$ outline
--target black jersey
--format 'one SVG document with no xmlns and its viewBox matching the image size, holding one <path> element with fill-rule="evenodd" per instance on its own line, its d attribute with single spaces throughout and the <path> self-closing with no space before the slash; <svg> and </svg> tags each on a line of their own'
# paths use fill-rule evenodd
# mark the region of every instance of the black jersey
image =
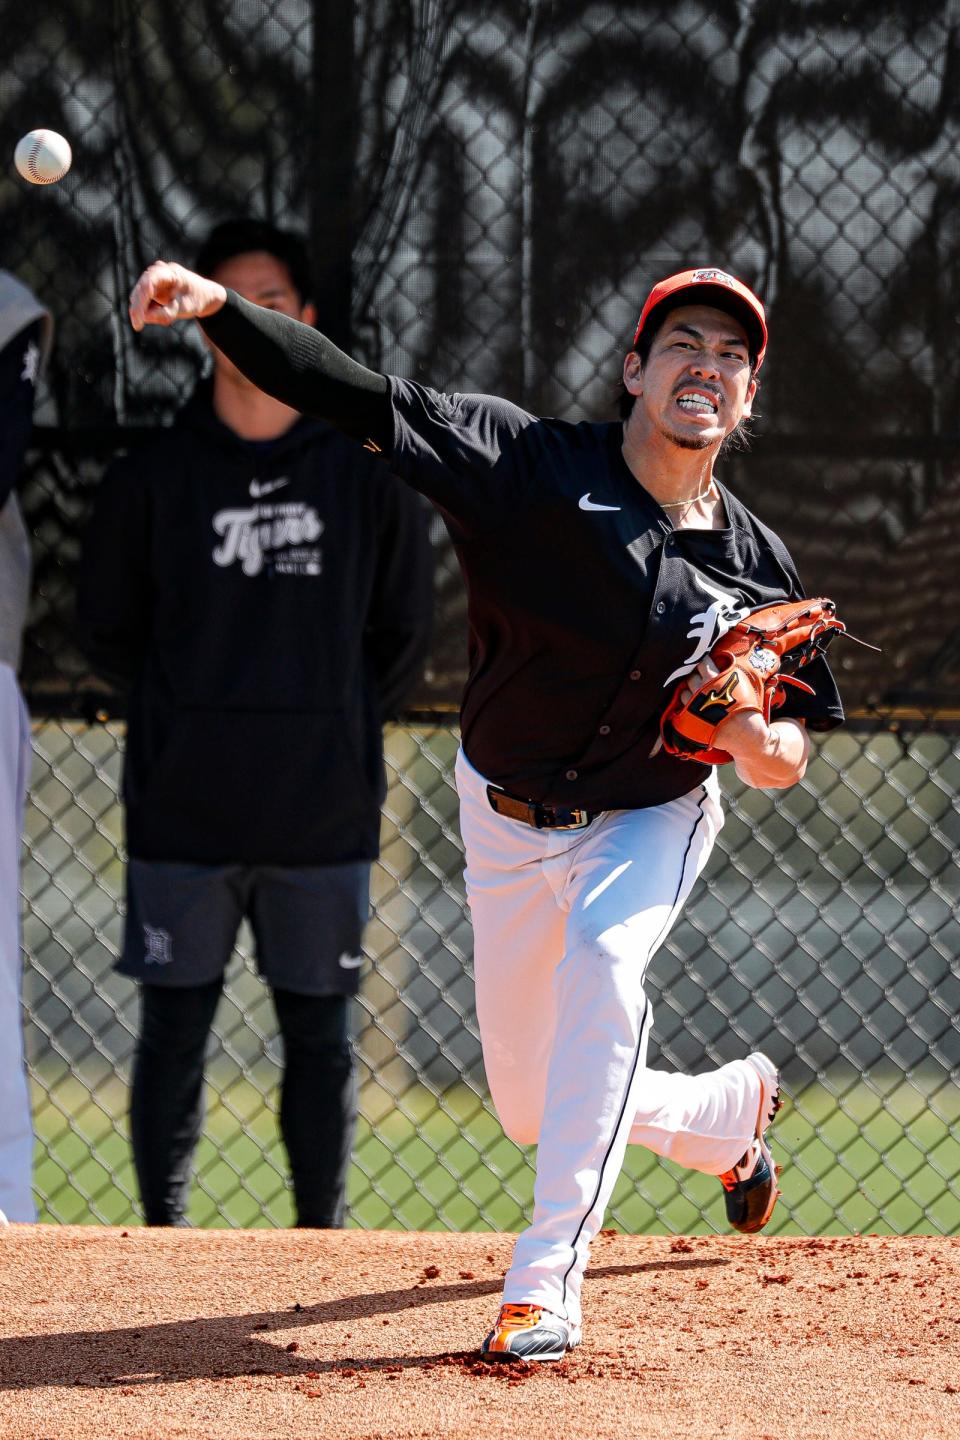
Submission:
<svg viewBox="0 0 960 1440">
<path fill-rule="evenodd" d="M 782 541 L 721 485 L 729 527 L 721 530 L 674 529 L 664 511 L 631 473 L 622 455 L 622 425 L 541 420 L 506 401 L 490 396 L 445 394 L 392 377 L 393 469 L 440 507 L 450 531 L 468 588 L 469 673 L 462 704 L 462 744 L 471 763 L 490 780 L 525 799 L 595 810 L 644 807 L 666 802 L 699 786 L 710 768 L 652 751 L 659 732 L 659 717 L 676 683 L 694 668 L 724 632 L 756 605 L 804 596 L 796 570 Z M 793 689 L 779 715 L 803 718 L 811 729 L 828 730 L 843 722 L 842 706 L 829 667 L 822 658 L 803 671 L 814 695 Z"/>
</svg>

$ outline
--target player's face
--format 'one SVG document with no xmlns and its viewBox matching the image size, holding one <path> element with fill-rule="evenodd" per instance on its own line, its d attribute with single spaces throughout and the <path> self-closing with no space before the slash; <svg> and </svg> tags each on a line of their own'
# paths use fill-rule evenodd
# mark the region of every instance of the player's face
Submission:
<svg viewBox="0 0 960 1440">
<path fill-rule="evenodd" d="M 637 354 L 628 354 L 624 367 L 624 384 L 637 398 L 631 422 L 650 427 L 681 448 L 699 450 L 718 446 L 750 412 L 757 385 L 751 374 L 747 333 L 738 320 L 722 311 L 705 305 L 688 305 L 671 310 L 655 336 L 646 365 L 641 367 Z"/>
<path fill-rule="evenodd" d="M 246 300 L 311 324 L 315 321 L 315 307 L 311 304 L 304 305 L 286 265 L 280 260 L 266 252 L 257 251 L 237 255 L 220 264 L 211 278 L 232 289 Z M 217 371 L 244 385 L 251 384 L 216 347 L 211 346 Z"/>
</svg>

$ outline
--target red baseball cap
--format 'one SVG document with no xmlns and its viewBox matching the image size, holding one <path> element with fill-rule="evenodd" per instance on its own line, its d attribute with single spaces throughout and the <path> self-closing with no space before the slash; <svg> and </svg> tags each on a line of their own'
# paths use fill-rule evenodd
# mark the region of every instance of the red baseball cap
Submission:
<svg viewBox="0 0 960 1440">
<path fill-rule="evenodd" d="M 675 274 L 657 283 L 651 290 L 643 306 L 633 340 L 634 347 L 654 312 L 667 301 L 672 301 L 670 308 L 679 303 L 701 303 L 711 305 L 734 315 L 745 326 L 758 371 L 763 361 L 768 338 L 764 307 L 759 299 L 745 283 L 725 271 L 714 268 L 700 268 Z"/>
</svg>

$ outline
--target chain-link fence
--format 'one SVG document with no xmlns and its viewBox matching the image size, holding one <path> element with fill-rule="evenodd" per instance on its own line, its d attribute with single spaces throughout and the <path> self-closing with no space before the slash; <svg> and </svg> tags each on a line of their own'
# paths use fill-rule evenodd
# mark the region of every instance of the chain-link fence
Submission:
<svg viewBox="0 0 960 1440">
<path fill-rule="evenodd" d="M 776 797 L 730 789 L 730 817 L 703 885 L 654 966 L 656 1063 L 696 1069 L 761 1044 L 783 1065 L 792 1103 L 775 1130 L 792 1163 L 783 1222 L 805 1228 L 956 1230 L 960 1143 L 957 935 L 960 645 L 948 621 L 959 604 L 960 98 L 954 74 L 960 27 L 957 0 L 631 3 L 273 0 L 217 6 L 64 0 L 36 11 L 1 0 L 0 98 L 9 142 L 38 123 L 66 132 L 77 155 L 69 177 L 47 190 L 0 184 L 5 260 L 54 310 L 59 334 L 22 496 L 35 546 L 35 593 L 23 677 L 38 728 L 24 870 L 27 1031 L 39 1140 L 38 1189 L 51 1218 L 129 1220 L 135 1205 L 123 1118 L 136 995 L 109 970 L 119 941 L 122 852 L 117 792 L 123 733 L 118 700 L 88 671 L 72 640 L 72 590 L 83 519 L 106 462 L 138 430 L 167 420 L 202 371 L 203 347 L 190 330 L 132 337 L 122 303 L 137 270 L 157 253 L 188 261 L 211 223 L 246 210 L 305 231 L 315 261 L 322 326 L 371 365 L 448 388 L 502 392 L 544 414 L 608 416 L 623 349 L 651 281 L 688 264 L 720 263 L 758 285 L 772 319 L 754 454 L 727 462 L 724 478 L 787 541 L 811 592 L 833 594 L 851 627 L 884 651 L 833 651 L 853 727 L 822 742 L 804 784 Z M 388 732 L 390 784 L 357 1028 L 363 1110 L 349 1197 L 358 1224 L 517 1226 L 530 1200 L 531 1158 L 505 1140 L 487 1102 L 476 1035 L 451 767 L 456 736 L 438 712 L 455 701 L 463 669 L 463 590 L 438 529 L 437 641 L 416 711 L 434 719 Z M 273 1104 L 277 1053 L 273 1018 L 242 940 L 210 1059 L 211 1103 L 192 1215 L 198 1223 L 285 1223 L 291 1216 Z M 631 1152 L 612 1213 L 628 1229 L 721 1224 L 717 1187 Z"/>
<path fill-rule="evenodd" d="M 651 969 L 655 1067 L 698 1070 L 762 1045 L 782 1067 L 790 1104 L 775 1130 L 790 1167 L 781 1222 L 805 1229 L 956 1230 L 960 1151 L 956 1037 L 960 982 L 955 972 L 960 749 L 944 736 L 838 735 L 824 741 L 802 785 L 774 796 L 730 787 L 728 819 L 703 884 Z M 517 1228 L 531 1198 L 531 1157 L 503 1137 L 486 1094 L 472 1000 L 471 952 L 452 776 L 457 737 L 450 727 L 393 727 L 386 736 L 390 779 L 356 1031 L 363 1115 L 350 1184 L 351 1215 L 361 1225 Z M 28 1040 L 41 1145 L 37 1182 L 45 1212 L 56 1219 L 129 1221 L 136 1211 L 125 1136 L 125 1091 L 135 1020 L 135 986 L 110 972 L 120 941 L 120 728 L 48 722 L 38 728 L 25 877 Z M 199 1223 L 287 1223 L 291 1214 L 276 1126 L 277 1027 L 242 942 L 216 1022 L 216 1050 L 208 1070 L 212 1102 L 191 1215 Z M 628 1229 L 689 1229 L 702 1222 L 724 1226 L 718 1185 L 632 1150 L 612 1205 L 612 1219 Z"/>
</svg>

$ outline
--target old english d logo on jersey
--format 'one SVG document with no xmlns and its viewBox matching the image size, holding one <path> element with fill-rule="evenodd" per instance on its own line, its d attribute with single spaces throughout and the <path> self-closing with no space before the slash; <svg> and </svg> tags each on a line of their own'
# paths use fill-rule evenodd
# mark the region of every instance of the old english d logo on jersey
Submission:
<svg viewBox="0 0 960 1440">
<path fill-rule="evenodd" d="M 687 638 L 695 642 L 692 651 L 668 676 L 664 684 L 664 689 L 691 673 L 705 656 L 710 653 L 717 640 L 747 615 L 750 611 L 737 592 L 724 590 L 694 570 L 690 575 L 694 584 L 709 595 L 711 603 L 702 610 L 691 615 Z"/>
<path fill-rule="evenodd" d="M 692 707 L 694 713 L 711 724 L 719 724 L 719 717 L 715 718 L 714 712 L 727 710 L 734 704 L 735 692 L 740 682 L 740 676 L 734 669 L 724 683 L 720 686 L 706 691 Z"/>
</svg>

